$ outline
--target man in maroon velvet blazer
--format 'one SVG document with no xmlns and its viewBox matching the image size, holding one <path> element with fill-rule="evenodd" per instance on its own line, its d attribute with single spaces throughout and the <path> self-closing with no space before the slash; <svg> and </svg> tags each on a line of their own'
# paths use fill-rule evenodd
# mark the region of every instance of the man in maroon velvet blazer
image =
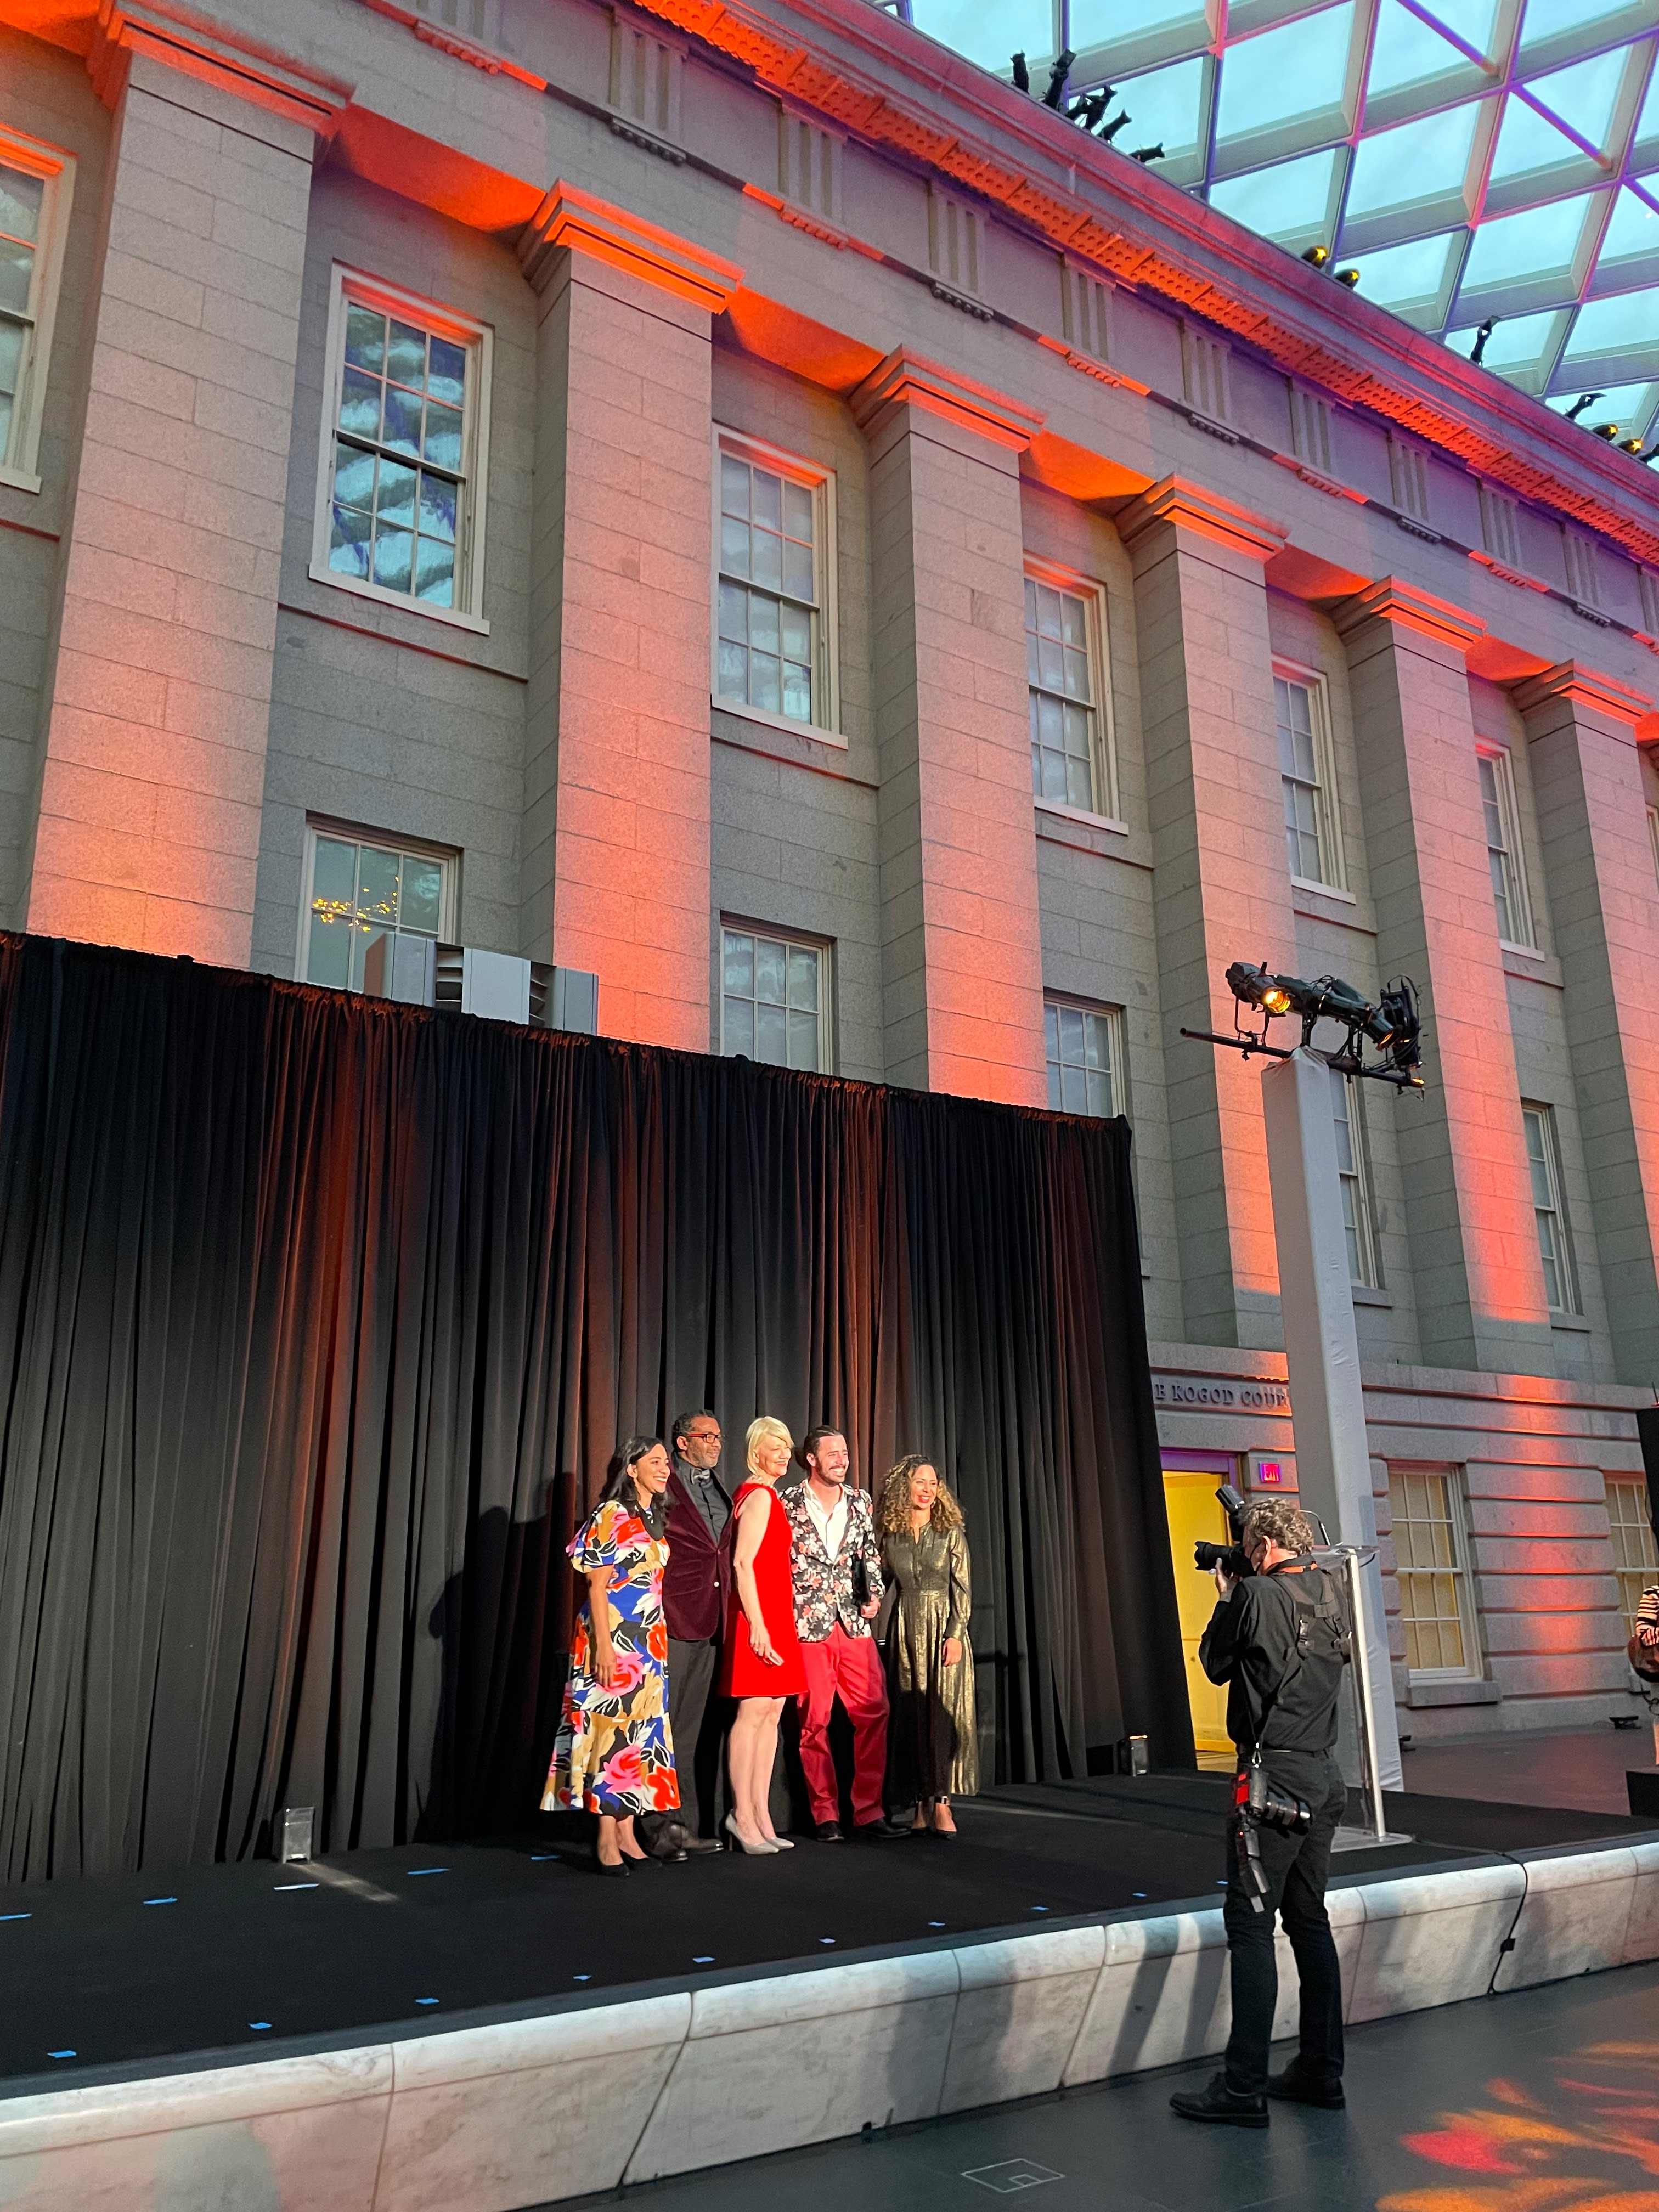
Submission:
<svg viewBox="0 0 1659 2212">
<path fill-rule="evenodd" d="M 705 1409 L 682 1414 L 675 1419 L 672 1440 L 676 1465 L 665 1498 L 669 1556 L 664 1578 L 664 1608 L 668 1634 L 667 1691 L 681 1810 L 644 1822 L 648 1849 L 666 1860 L 720 1850 L 716 1829 L 722 1748 L 723 1701 L 711 1695 L 723 1634 L 725 1605 L 730 1583 L 732 1517 L 731 1500 L 715 1474 L 723 1443 L 719 1421 Z"/>
</svg>

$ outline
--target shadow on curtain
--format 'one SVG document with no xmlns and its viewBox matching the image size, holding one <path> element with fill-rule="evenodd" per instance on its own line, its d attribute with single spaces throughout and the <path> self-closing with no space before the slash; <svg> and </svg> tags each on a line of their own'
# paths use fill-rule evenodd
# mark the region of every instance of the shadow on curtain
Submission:
<svg viewBox="0 0 1659 2212">
<path fill-rule="evenodd" d="M 258 1852 L 283 1803 L 314 1803 L 324 1850 L 522 1826 L 534 1807 L 555 1723 L 575 1586 L 562 1551 L 619 1436 L 709 1402 L 736 1449 L 754 1413 L 843 1425 L 862 1484 L 910 1448 L 935 1456 L 969 1514 L 988 1781 L 1081 1774 L 1088 1747 L 1145 1729 L 1161 1759 L 1191 1756 L 1146 1360 L 1127 1128 L 414 1011 L 140 954 L 0 938 L 0 1878 L 161 1867 Z"/>
</svg>

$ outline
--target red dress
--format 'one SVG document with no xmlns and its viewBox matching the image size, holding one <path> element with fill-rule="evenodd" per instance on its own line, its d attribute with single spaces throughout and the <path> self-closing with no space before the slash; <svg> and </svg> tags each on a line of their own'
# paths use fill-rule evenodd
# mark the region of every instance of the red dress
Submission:
<svg viewBox="0 0 1659 2212">
<path fill-rule="evenodd" d="M 717 1686 L 720 1694 L 734 1698 L 799 1696 L 806 1688 L 795 1624 L 791 1557 L 792 1541 L 789 1520 L 769 1485 L 749 1480 L 740 1486 L 732 1503 L 735 1516 L 748 1496 L 757 1490 L 769 1498 L 769 1519 L 753 1564 L 762 1618 L 782 1665 L 770 1665 L 753 1653 L 747 1620 L 733 1583 Z"/>
</svg>

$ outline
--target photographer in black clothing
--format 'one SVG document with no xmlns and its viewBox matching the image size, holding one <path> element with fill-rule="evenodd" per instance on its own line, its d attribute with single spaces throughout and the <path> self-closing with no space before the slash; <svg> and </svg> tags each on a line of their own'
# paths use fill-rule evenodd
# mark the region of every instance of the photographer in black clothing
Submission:
<svg viewBox="0 0 1659 2212">
<path fill-rule="evenodd" d="M 1228 1886 L 1223 1916 L 1230 1948 L 1232 2023 L 1223 2071 L 1201 2093 L 1177 2094 L 1170 2105 L 1183 2118 L 1265 2128 L 1268 2095 L 1333 2109 L 1342 2106 L 1343 2036 L 1339 1964 L 1324 1903 L 1331 1843 L 1347 1801 L 1345 1783 L 1333 1754 L 1337 1735 L 1337 1700 L 1348 1651 L 1348 1629 L 1338 1580 L 1307 1557 L 1319 1539 L 1311 1521 L 1287 1500 L 1254 1504 L 1243 1517 L 1239 1542 L 1251 1572 L 1236 1579 L 1224 1562 L 1213 1569 L 1220 1600 L 1200 1643 L 1200 1661 L 1211 1681 L 1228 1686 L 1227 1728 L 1240 1756 L 1240 1796 L 1279 1801 L 1255 1820 L 1241 1803 L 1228 1826 Z M 1299 2056 L 1281 2074 L 1268 2078 L 1268 2052 L 1278 1991 L 1273 1923 L 1281 1914 L 1301 1983 Z"/>
</svg>

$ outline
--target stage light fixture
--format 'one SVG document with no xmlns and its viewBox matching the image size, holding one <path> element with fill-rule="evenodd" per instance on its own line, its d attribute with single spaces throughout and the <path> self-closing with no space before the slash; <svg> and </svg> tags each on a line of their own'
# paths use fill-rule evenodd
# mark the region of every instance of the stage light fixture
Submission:
<svg viewBox="0 0 1659 2212">
<path fill-rule="evenodd" d="M 1289 1012 L 1293 1001 L 1285 980 L 1269 973 L 1261 963 L 1232 963 L 1226 970 L 1226 980 L 1235 997 L 1246 1006 L 1259 1007 L 1275 1018 Z"/>
<path fill-rule="evenodd" d="M 1474 342 L 1469 357 L 1472 364 L 1481 365 L 1486 345 L 1500 319 L 1496 315 L 1490 315 L 1477 327 Z"/>
<path fill-rule="evenodd" d="M 1133 150 L 1128 157 L 1144 166 L 1154 161 L 1164 158 L 1164 149 L 1162 143 L 1158 143 Z"/>
<path fill-rule="evenodd" d="M 1630 437 L 1620 441 L 1620 450 L 1635 456 L 1640 456 L 1643 452 L 1642 440 L 1638 437 Z"/>
<path fill-rule="evenodd" d="M 1030 88 L 1028 64 L 1025 53 L 1022 51 L 1014 52 L 1011 58 L 1012 76 L 1014 88 L 1029 94 Z"/>
<path fill-rule="evenodd" d="M 1348 266 L 1336 270 L 1334 273 L 1335 280 L 1351 290 L 1357 289 L 1360 282 L 1360 271 L 1357 267 Z"/>
<path fill-rule="evenodd" d="M 1588 409 L 1606 395 L 1601 392 L 1592 392 L 1579 395 L 1571 406 L 1564 412 L 1564 419 L 1576 422 Z"/>
<path fill-rule="evenodd" d="M 1310 1043 L 1314 1028 L 1321 1019 L 1336 1020 L 1349 1031 L 1346 1050 L 1328 1057 L 1334 1067 L 1391 1081 L 1401 1087 L 1420 1088 L 1421 1032 L 1413 985 L 1403 976 L 1389 983 L 1375 1005 L 1346 981 L 1328 975 L 1310 981 L 1267 970 L 1264 963 L 1237 963 L 1229 965 L 1225 980 L 1239 1005 L 1261 1012 L 1270 1020 L 1288 1014 L 1302 1019 L 1304 1047 Z M 1182 1033 L 1285 1057 L 1277 1048 L 1264 1045 L 1264 1031 L 1240 1030 L 1236 1040 L 1184 1030 Z M 1361 1039 L 1369 1041 L 1387 1058 L 1384 1067 L 1364 1067 L 1360 1058 Z"/>
<path fill-rule="evenodd" d="M 1299 258 L 1316 269 L 1323 269 L 1331 258 L 1330 249 L 1322 244 L 1316 244 L 1305 249 Z"/>
<path fill-rule="evenodd" d="M 1117 135 L 1132 119 L 1130 112 L 1126 109 L 1119 113 L 1114 119 L 1099 131 L 1098 136 L 1104 143 L 1112 143 Z"/>
<path fill-rule="evenodd" d="M 1057 57 L 1052 67 L 1049 80 L 1042 98 L 1043 104 L 1056 112 L 1060 109 L 1072 65 L 1077 57 L 1073 50 L 1066 47 Z"/>
<path fill-rule="evenodd" d="M 1606 422 L 1592 426 L 1590 434 L 1610 443 L 1617 440 L 1621 427 L 1614 422 Z"/>
</svg>

